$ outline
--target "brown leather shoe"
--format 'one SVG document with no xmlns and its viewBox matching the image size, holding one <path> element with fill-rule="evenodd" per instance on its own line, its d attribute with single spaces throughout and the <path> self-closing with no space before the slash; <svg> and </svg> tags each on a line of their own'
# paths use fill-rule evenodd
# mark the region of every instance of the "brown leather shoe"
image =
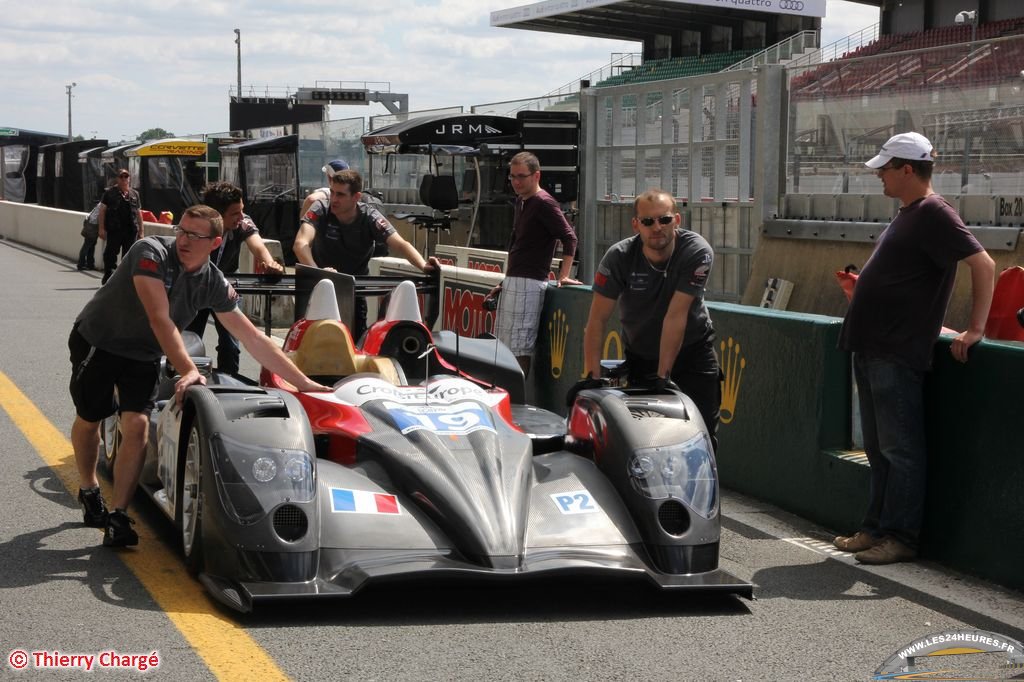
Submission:
<svg viewBox="0 0 1024 682">
<path fill-rule="evenodd" d="M 876 565 L 881 565 L 914 560 L 917 556 L 917 551 L 894 538 L 887 536 L 874 546 L 856 554 L 855 558 L 862 563 Z"/>
<path fill-rule="evenodd" d="M 854 553 L 863 551 L 874 547 L 880 540 L 863 531 L 859 531 L 851 536 L 838 536 L 833 541 L 833 545 L 841 551 Z"/>
</svg>

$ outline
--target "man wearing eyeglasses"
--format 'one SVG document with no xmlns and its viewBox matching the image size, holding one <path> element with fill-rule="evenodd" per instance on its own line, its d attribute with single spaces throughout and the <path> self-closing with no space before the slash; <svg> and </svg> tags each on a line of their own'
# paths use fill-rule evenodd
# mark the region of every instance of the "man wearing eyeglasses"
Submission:
<svg viewBox="0 0 1024 682">
<path fill-rule="evenodd" d="M 839 348 L 853 353 L 853 368 L 858 390 L 864 446 L 871 472 L 869 503 L 859 532 L 834 538 L 836 548 L 853 554 L 863 564 L 887 564 L 917 558 L 920 529 L 923 521 L 927 458 L 923 384 L 952 292 L 958 264 L 961 260 L 971 270 L 972 304 L 968 329 L 952 339 L 950 351 L 956 361 L 967 363 L 969 349 L 982 339 L 994 288 L 994 263 L 951 206 L 931 186 L 934 158 L 932 146 L 926 137 L 914 132 L 893 135 L 865 165 L 877 173 L 885 195 L 900 200 L 899 213 L 880 235 L 857 280 L 840 335 Z"/>
<path fill-rule="evenodd" d="M 601 352 L 607 324 L 617 302 L 622 329 L 629 383 L 681 390 L 692 399 L 700 412 L 716 450 L 721 398 L 720 369 L 714 346 L 714 329 L 703 297 L 714 259 L 712 248 L 700 234 L 683 229 L 675 200 L 668 192 L 651 188 L 639 195 L 634 202 L 633 236 L 611 246 L 601 260 L 594 277 L 592 302 L 584 334 L 584 365 L 588 378 L 574 386 L 571 397 L 580 389 L 599 385 Z"/>
<path fill-rule="evenodd" d="M 238 296 L 222 274 L 210 264 L 209 255 L 222 244 L 223 223 L 219 212 L 207 206 L 199 205 L 186 209 L 174 236 L 151 236 L 135 243 L 105 286 L 100 288 L 76 319 L 69 340 L 72 375 L 70 391 L 76 410 L 71 436 L 80 482 L 79 498 L 86 526 L 105 528 L 103 545 L 121 547 L 139 543 L 126 509 L 136 489 L 144 459 L 150 414 L 154 406 L 161 354 L 181 375 L 175 386 L 175 399 L 180 403 L 188 386 L 206 383 L 187 351 L 180 332 L 195 316 L 199 308 L 211 308 L 224 327 L 239 340 L 261 365 L 279 374 L 301 391 L 330 391 L 303 374 L 281 350 L 238 309 Z M 96 476 L 100 423 L 114 412 L 113 396 L 116 387 L 122 437 L 115 465 L 113 511 L 108 513 Z"/>
<path fill-rule="evenodd" d="M 562 244 L 563 251 L 561 267 L 555 286 L 582 284 L 570 276 L 578 239 L 555 198 L 540 186 L 541 170 L 538 158 L 530 152 L 520 152 L 510 159 L 509 181 L 517 197 L 505 277 L 501 284 L 488 293 L 487 298 L 492 298 L 500 292 L 495 319 L 495 336 L 509 348 L 517 359 L 525 375 L 529 375 L 532 354 L 535 348 L 540 318 L 552 260 L 558 243 Z"/>
<path fill-rule="evenodd" d="M 118 255 L 123 259 L 132 244 L 144 236 L 144 223 L 141 212 L 141 201 L 138 192 L 130 187 L 130 172 L 123 168 L 118 171 L 116 183 L 105 191 L 101 199 L 98 218 L 99 238 L 105 241 L 103 253 L 104 266 L 103 285 L 108 281 L 117 265 Z"/>
<path fill-rule="evenodd" d="M 227 276 L 238 272 L 242 243 L 251 252 L 257 273 L 283 273 L 283 267 L 273 259 L 252 219 L 244 211 L 242 190 L 230 182 L 223 181 L 213 183 L 204 188 L 202 202 L 218 211 L 223 221 L 224 230 L 221 244 L 210 256 L 211 263 Z M 239 370 L 240 352 L 239 343 L 215 317 L 214 322 L 218 337 L 217 350 L 217 369 L 222 373 L 237 374 Z M 203 337 L 211 309 L 201 309 L 187 329 Z"/>
<path fill-rule="evenodd" d="M 360 201 L 362 194 L 362 178 L 356 170 L 346 169 L 331 176 L 331 193 L 329 201 L 317 200 L 302 217 L 301 225 L 293 244 L 293 251 L 299 263 L 355 276 L 367 276 L 369 262 L 377 245 L 385 244 L 415 267 L 427 274 L 441 267 L 434 256 L 425 261 L 415 247 L 408 243 L 380 211 Z M 366 328 L 367 305 L 364 297 L 357 297 L 353 337 L 358 340 Z"/>
</svg>

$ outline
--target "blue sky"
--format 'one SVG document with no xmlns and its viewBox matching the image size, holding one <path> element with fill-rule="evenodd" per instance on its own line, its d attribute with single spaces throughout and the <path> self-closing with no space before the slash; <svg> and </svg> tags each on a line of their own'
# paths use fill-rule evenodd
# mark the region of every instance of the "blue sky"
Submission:
<svg viewBox="0 0 1024 682">
<path fill-rule="evenodd" d="M 87 138 L 130 139 L 144 130 L 158 126 L 179 135 L 228 130 L 228 92 L 236 80 L 235 27 L 242 31 L 242 87 L 289 89 L 331 81 L 370 81 L 409 95 L 411 110 L 487 103 L 543 95 L 608 63 L 611 53 L 637 51 L 638 44 L 490 27 L 489 12 L 529 3 L 525 0 L 389 0 L 340 4 L 294 0 L 270 2 L 263 0 L 134 0 L 130 3 L 87 0 L 0 0 L 0 126 L 60 133 L 67 131 L 67 84 L 78 83 L 72 90 L 73 133 Z M 827 0 L 827 15 L 823 21 L 823 45 L 877 22 L 877 9 L 851 2 Z M 332 107 L 331 119 L 385 112 L 378 104 L 367 107 Z"/>
</svg>

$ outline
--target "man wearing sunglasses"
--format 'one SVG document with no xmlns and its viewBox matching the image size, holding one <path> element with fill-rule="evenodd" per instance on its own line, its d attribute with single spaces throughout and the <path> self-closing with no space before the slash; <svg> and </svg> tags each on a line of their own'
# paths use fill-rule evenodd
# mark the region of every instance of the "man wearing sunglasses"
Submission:
<svg viewBox="0 0 1024 682">
<path fill-rule="evenodd" d="M 148 435 L 150 413 L 154 406 L 161 354 L 179 371 L 174 398 L 180 403 L 188 386 L 206 383 L 187 351 L 179 331 L 195 318 L 198 309 L 211 308 L 224 327 L 239 340 L 261 365 L 279 374 L 301 391 L 330 391 L 303 374 L 281 350 L 238 309 L 238 296 L 220 271 L 211 265 L 209 255 L 222 244 L 223 223 L 219 212 L 207 206 L 199 205 L 186 209 L 174 236 L 151 236 L 135 243 L 105 286 L 100 288 L 76 319 L 69 340 L 72 375 L 70 390 L 77 414 L 70 433 L 80 480 L 79 502 L 84 506 L 83 519 L 86 526 L 105 528 L 103 545 L 118 547 L 136 545 L 139 540 L 125 511 L 135 492 L 141 471 Z M 109 512 L 100 492 L 96 473 L 100 423 L 115 411 L 113 400 L 116 387 L 122 437 L 115 465 L 113 511 Z"/>
<path fill-rule="evenodd" d="M 531 152 L 519 152 L 510 160 L 509 181 L 517 197 L 514 211 L 513 228 L 504 282 L 486 295 L 489 300 L 500 293 L 495 319 L 495 334 L 515 355 L 525 375 L 529 375 L 531 359 L 534 349 L 552 260 L 558 242 L 563 246 L 562 262 L 556 286 L 581 283 L 570 276 L 577 243 L 576 233 L 567 221 L 556 199 L 540 186 L 541 173 L 539 159 Z"/>
<path fill-rule="evenodd" d="M 119 252 L 122 260 L 134 242 L 144 236 L 144 223 L 141 212 L 141 201 L 138 192 L 130 187 L 130 172 L 122 167 L 117 174 L 116 184 L 106 190 L 101 199 L 98 217 L 98 238 L 105 241 L 103 253 L 104 268 L 103 285 L 109 280 L 117 264 Z"/>
<path fill-rule="evenodd" d="M 621 322 L 629 384 L 681 390 L 692 399 L 700 412 L 716 449 L 721 399 L 719 363 L 714 348 L 714 331 L 704 300 L 705 287 L 713 264 L 713 251 L 707 241 L 697 233 L 683 229 L 675 200 L 668 192 L 652 188 L 639 195 L 634 202 L 633 236 L 611 246 L 601 260 L 594 278 L 592 303 L 584 334 L 584 365 L 589 377 L 573 389 L 599 385 L 601 351 L 608 321 L 617 303 Z"/>
<path fill-rule="evenodd" d="M 919 534 L 923 519 L 927 461 L 923 384 L 951 295 L 959 261 L 971 270 L 972 304 L 968 329 L 951 340 L 950 350 L 955 360 L 966 364 L 970 347 L 982 339 L 994 288 L 994 261 L 965 226 L 953 207 L 934 191 L 931 184 L 934 161 L 932 145 L 926 137 L 914 132 L 891 136 L 876 156 L 864 163 L 879 177 L 885 195 L 900 200 L 899 213 L 881 233 L 872 254 L 860 271 L 840 335 L 839 348 L 853 353 L 853 368 L 858 390 L 864 446 L 871 472 L 869 502 L 860 530 L 850 536 L 839 536 L 832 541 L 839 550 L 850 552 L 862 563 L 883 564 L 912 560 L 917 556 Z"/>
</svg>

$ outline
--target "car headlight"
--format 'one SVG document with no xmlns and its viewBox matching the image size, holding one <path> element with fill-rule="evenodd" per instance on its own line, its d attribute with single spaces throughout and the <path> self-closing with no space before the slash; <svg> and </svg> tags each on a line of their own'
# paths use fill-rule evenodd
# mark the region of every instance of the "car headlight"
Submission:
<svg viewBox="0 0 1024 682">
<path fill-rule="evenodd" d="M 276 449 L 240 441 L 220 433 L 211 438 L 212 465 L 222 506 L 240 524 L 254 523 L 283 502 L 306 502 L 313 499 L 315 488 L 315 469 L 312 457 L 303 450 Z"/>
<path fill-rule="evenodd" d="M 670 498 L 678 499 L 705 518 L 712 518 L 716 505 L 716 492 L 717 476 L 709 440 L 705 434 L 701 433 L 682 443 L 639 449 L 627 460 L 627 472 L 634 489 L 643 496 L 654 500 Z"/>
</svg>

